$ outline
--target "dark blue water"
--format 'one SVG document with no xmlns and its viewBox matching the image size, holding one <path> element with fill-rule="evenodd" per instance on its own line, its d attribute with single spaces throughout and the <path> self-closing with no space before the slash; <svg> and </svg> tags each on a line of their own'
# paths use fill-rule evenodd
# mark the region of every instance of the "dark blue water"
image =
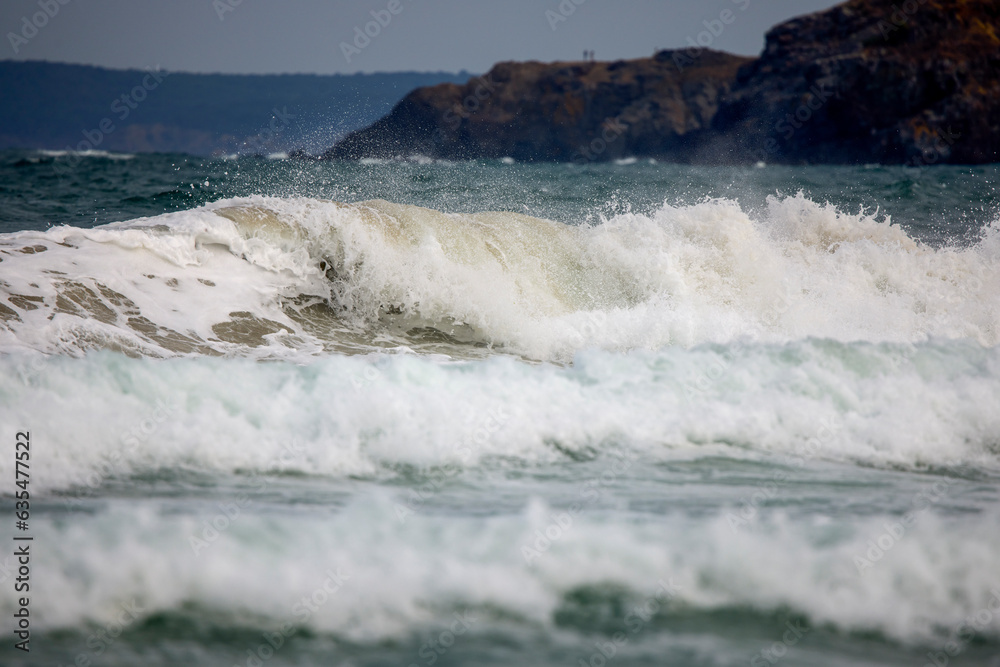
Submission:
<svg viewBox="0 0 1000 667">
<path fill-rule="evenodd" d="M 875 166 L 853 167 L 694 167 L 638 161 L 631 164 L 510 164 L 501 161 L 421 164 L 416 162 L 321 162 L 251 158 L 220 160 L 177 155 L 146 155 L 101 157 L 55 156 L 23 151 L 0 152 L 0 230 L 6 232 L 65 224 L 83 227 L 191 208 L 220 199 L 253 195 L 296 196 L 347 201 L 382 199 L 450 211 L 504 210 L 575 223 L 626 210 L 647 213 L 664 204 L 692 204 L 708 198 L 734 198 L 751 210 L 762 207 L 768 196 L 802 194 L 816 202 L 829 202 L 846 213 L 879 212 L 931 243 L 965 239 L 996 217 L 1000 201 L 1000 170 L 997 166 L 908 168 Z"/>
</svg>

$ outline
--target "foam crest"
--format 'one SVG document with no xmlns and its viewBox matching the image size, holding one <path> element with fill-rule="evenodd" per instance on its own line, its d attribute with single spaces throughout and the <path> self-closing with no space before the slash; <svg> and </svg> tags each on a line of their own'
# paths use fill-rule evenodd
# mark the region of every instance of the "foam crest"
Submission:
<svg viewBox="0 0 1000 667">
<path fill-rule="evenodd" d="M 86 230 L 67 228 L 7 235 L 0 239 L 2 265 L 0 350 L 25 348 L 74 354 L 86 349 L 111 348 L 144 355 L 225 354 L 283 358 L 323 351 L 369 351 L 398 345 L 462 356 L 487 345 L 533 359 L 568 361 L 576 351 L 590 347 L 625 350 L 753 339 L 780 343 L 810 337 L 850 340 L 912 342 L 936 338 L 968 338 L 990 347 L 1000 342 L 1000 235 L 994 226 L 984 230 L 982 240 L 969 247 L 932 248 L 917 243 L 898 227 L 869 214 L 848 214 L 801 197 L 771 198 L 765 211 L 751 214 L 733 200 L 713 200 L 690 206 L 665 205 L 651 215 L 621 214 L 594 225 L 573 226 L 513 213 L 452 214 L 380 200 L 350 204 L 308 199 L 253 198 L 218 202 L 202 208 Z"/>
</svg>

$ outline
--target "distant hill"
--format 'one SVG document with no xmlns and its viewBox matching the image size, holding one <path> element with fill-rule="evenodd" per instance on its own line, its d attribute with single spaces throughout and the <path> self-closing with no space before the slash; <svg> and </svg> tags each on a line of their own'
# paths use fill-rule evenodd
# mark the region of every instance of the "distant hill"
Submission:
<svg viewBox="0 0 1000 667">
<path fill-rule="evenodd" d="M 292 151 L 318 152 L 351 131 L 367 125 L 389 111 L 406 93 L 415 88 L 447 82 L 465 83 L 470 73 L 402 73 L 343 75 L 214 75 L 121 70 L 42 62 L 0 61 L 0 148 L 95 149 L 128 152 L 182 152 L 200 155 Z"/>
</svg>

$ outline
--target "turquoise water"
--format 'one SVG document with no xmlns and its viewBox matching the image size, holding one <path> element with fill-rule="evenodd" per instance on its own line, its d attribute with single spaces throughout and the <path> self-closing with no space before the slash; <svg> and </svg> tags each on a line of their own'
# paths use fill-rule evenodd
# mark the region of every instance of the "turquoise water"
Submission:
<svg viewBox="0 0 1000 667">
<path fill-rule="evenodd" d="M 697 168 L 642 162 L 588 166 L 426 162 L 322 163 L 272 160 L 6 152 L 0 156 L 0 417 L 12 453 L 16 431 L 31 431 L 31 653 L 12 648 L 13 549 L 0 556 L 0 605 L 9 637 L 0 647 L 2 664 L 205 665 L 1000 665 L 1000 251 L 995 168 L 807 167 Z M 13 501 L 13 454 L 0 459 L 3 494 Z M 15 531 L 12 510 L 0 529 L 8 546 Z"/>
</svg>

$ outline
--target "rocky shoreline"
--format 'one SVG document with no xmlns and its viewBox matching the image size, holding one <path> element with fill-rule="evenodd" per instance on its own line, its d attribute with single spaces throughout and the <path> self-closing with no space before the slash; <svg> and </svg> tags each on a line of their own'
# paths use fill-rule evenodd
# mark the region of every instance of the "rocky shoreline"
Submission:
<svg viewBox="0 0 1000 667">
<path fill-rule="evenodd" d="M 446 159 L 514 158 L 519 161 L 604 161 L 630 157 L 648 157 L 692 164 L 812 163 L 969 164 L 1000 162 L 1000 5 L 990 0 L 851 0 L 824 11 L 793 19 L 769 30 L 761 57 L 748 58 L 701 48 L 661 51 L 650 58 L 604 62 L 504 62 L 465 84 L 445 84 L 413 90 L 389 114 L 368 127 L 348 135 L 322 156 L 331 159 L 390 158 L 417 155 Z"/>
</svg>

